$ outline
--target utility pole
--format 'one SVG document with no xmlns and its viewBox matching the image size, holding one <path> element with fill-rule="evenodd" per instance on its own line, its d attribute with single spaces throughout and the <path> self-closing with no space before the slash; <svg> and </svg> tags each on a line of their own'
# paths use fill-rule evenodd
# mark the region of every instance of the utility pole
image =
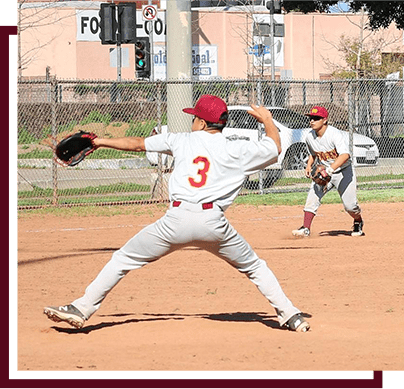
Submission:
<svg viewBox="0 0 404 389">
<path fill-rule="evenodd" d="M 192 42 L 191 19 L 191 2 L 182 0 L 171 0 L 167 2 L 167 9 L 166 13 L 167 21 L 167 115 L 168 132 L 189 132 L 192 121 L 192 117 L 181 112 L 184 107 L 193 107 L 192 88 Z"/>
</svg>

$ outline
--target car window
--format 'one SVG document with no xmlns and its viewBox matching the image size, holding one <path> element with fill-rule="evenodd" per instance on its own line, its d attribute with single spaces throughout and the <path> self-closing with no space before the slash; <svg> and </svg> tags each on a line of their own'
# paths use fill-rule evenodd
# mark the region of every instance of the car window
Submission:
<svg viewBox="0 0 404 389">
<path fill-rule="evenodd" d="M 286 127 L 293 129 L 298 129 L 311 127 L 310 126 L 309 118 L 296 112 L 288 109 L 271 109 L 272 114 L 274 119 Z"/>
</svg>

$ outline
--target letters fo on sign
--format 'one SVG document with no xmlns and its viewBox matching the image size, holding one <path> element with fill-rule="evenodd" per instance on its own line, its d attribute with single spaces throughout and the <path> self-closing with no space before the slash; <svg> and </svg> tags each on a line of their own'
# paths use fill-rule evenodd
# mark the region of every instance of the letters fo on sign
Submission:
<svg viewBox="0 0 404 389">
<path fill-rule="evenodd" d="M 100 34 L 99 19 L 99 10 L 76 10 L 77 30 L 76 37 L 77 41 L 95 42 L 100 41 L 99 34 Z M 137 10 L 136 17 L 137 24 L 136 25 L 136 37 L 146 37 L 150 35 L 151 31 L 153 31 L 153 42 L 166 42 L 166 34 L 165 11 L 160 11 L 157 16 L 157 11 L 156 11 L 154 20 L 148 20 L 142 21 L 142 10 Z"/>
</svg>

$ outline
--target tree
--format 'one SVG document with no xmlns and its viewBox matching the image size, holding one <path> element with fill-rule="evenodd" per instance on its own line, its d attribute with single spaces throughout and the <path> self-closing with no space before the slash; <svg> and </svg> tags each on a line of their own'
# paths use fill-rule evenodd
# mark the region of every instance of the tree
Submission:
<svg viewBox="0 0 404 389">
<path fill-rule="evenodd" d="M 372 30 L 377 30 L 381 28 L 387 28 L 393 21 L 398 29 L 404 29 L 404 1 L 380 1 L 366 0 L 362 1 L 352 0 L 344 0 L 343 2 L 349 6 L 349 11 L 354 12 L 361 12 L 363 8 L 368 16 L 368 28 Z M 283 7 L 286 12 L 299 11 L 304 13 L 315 12 L 330 12 L 331 8 L 335 6 L 340 1 L 336 0 L 301 1 L 295 1 L 285 0 L 283 3 Z"/>
<path fill-rule="evenodd" d="M 336 43 L 325 40 L 342 54 L 345 64 L 341 65 L 336 64 L 329 59 L 322 57 L 323 61 L 330 69 L 334 78 L 384 78 L 389 74 L 401 70 L 403 63 L 401 62 L 402 56 L 392 45 L 402 40 L 401 34 L 378 33 L 366 29 L 368 15 L 362 10 L 359 21 L 346 14 L 346 18 L 358 29 L 358 33 L 356 37 L 349 37 L 344 34 L 341 35 L 339 41 Z M 394 49 L 389 53 L 383 53 L 383 49 L 388 47 Z"/>
<path fill-rule="evenodd" d="M 63 20 L 74 18 L 75 14 L 74 11 L 62 15 L 57 11 L 60 8 L 57 0 L 49 1 L 45 3 L 37 3 L 26 0 L 18 0 L 18 76 L 21 77 L 24 69 L 31 63 L 37 59 L 41 50 L 47 46 L 59 36 L 64 29 Z M 59 27 L 59 30 L 52 36 L 43 36 L 40 29 L 51 25 Z M 21 35 L 30 36 L 30 46 L 23 47 L 22 42 Z"/>
<path fill-rule="evenodd" d="M 346 66 L 334 66 L 332 75 L 336 78 L 357 78 L 385 78 L 388 74 L 399 71 L 402 72 L 403 63 L 402 53 L 382 53 L 382 50 L 385 46 L 385 42 L 382 38 L 372 39 L 365 46 L 359 38 L 352 38 L 341 35 L 337 49 L 341 52 L 346 63 Z"/>
</svg>

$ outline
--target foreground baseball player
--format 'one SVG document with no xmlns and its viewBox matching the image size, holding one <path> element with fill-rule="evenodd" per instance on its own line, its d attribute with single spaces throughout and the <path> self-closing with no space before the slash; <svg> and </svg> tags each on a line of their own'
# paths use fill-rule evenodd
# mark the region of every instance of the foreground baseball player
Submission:
<svg viewBox="0 0 404 389">
<path fill-rule="evenodd" d="M 296 230 L 291 231 L 294 236 L 310 236 L 311 225 L 314 217 L 321 204 L 321 200 L 325 194 L 334 187 L 337 189 L 346 211 L 354 220 L 353 229 L 351 233 L 352 236 L 360 236 L 364 235 L 363 228 L 364 223 L 361 214 L 361 210 L 358 204 L 356 192 L 356 176 L 352 165 L 348 146 L 344 140 L 341 131 L 332 126 L 328 126 L 328 112 L 326 108 L 319 106 L 314 106 L 307 115 L 310 120 L 310 125 L 312 129 L 307 136 L 306 141 L 309 151 L 309 157 L 305 172 L 306 177 L 310 178 L 313 164 L 318 162 L 326 166 L 325 172 L 329 176 L 331 176 L 328 184 L 324 187 L 312 182 L 307 198 L 304 210 L 304 217 L 303 226 Z"/>
<path fill-rule="evenodd" d="M 272 120 L 272 114 L 263 107 L 252 106 L 251 115 L 264 125 L 266 135 L 259 142 L 226 139 L 222 133 L 226 123 L 228 115 L 226 102 L 215 96 L 204 94 L 193 108 L 185 108 L 184 112 L 194 115 L 192 132 L 162 134 L 146 138 L 135 137 L 108 139 L 94 138 L 95 147 L 106 147 L 129 151 L 152 151 L 172 154 L 175 160 L 175 166 L 169 181 L 170 207 L 164 216 L 138 233 L 116 252 L 95 279 L 85 290 L 85 294 L 68 305 L 56 307 L 46 307 L 43 312 L 54 322 L 64 321 L 77 328 L 81 328 L 100 306 L 105 297 L 130 270 L 137 269 L 179 248 L 189 245 L 200 247 L 218 256 L 243 273 L 254 283 L 275 309 L 281 326 L 293 331 L 306 332 L 310 327 L 299 311 L 286 296 L 276 278 L 264 260 L 260 259 L 250 246 L 229 223 L 224 214 L 239 192 L 246 177 L 275 162 L 281 150 L 279 134 Z"/>
</svg>

